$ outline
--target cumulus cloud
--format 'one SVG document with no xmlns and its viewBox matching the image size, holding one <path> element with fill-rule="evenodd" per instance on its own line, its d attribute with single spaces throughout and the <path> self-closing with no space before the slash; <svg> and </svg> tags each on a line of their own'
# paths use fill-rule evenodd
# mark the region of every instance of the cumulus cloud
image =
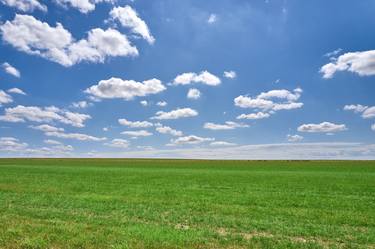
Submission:
<svg viewBox="0 0 375 249">
<path fill-rule="evenodd" d="M 61 145 L 62 143 L 58 141 L 50 139 L 45 139 L 43 142 L 47 144 L 54 145 Z"/>
<path fill-rule="evenodd" d="M 179 131 L 172 128 L 168 126 L 158 126 L 157 128 L 156 126 L 156 131 L 158 131 L 160 133 L 165 134 L 169 134 L 173 136 L 183 136 L 183 135 L 182 131 Z"/>
<path fill-rule="evenodd" d="M 224 77 L 229 79 L 233 79 L 237 77 L 237 75 L 235 71 L 231 70 L 232 71 L 224 71 L 223 75 Z"/>
<path fill-rule="evenodd" d="M 299 142 L 303 140 L 303 136 L 298 135 L 296 134 L 297 135 L 292 135 L 288 134 L 287 137 L 288 142 Z"/>
<path fill-rule="evenodd" d="M 38 0 L 0 0 L 1 3 L 10 7 L 12 7 L 24 12 L 31 12 L 37 9 L 43 11 L 47 11 L 47 7 L 39 2 Z"/>
<path fill-rule="evenodd" d="M 192 99 L 199 99 L 201 95 L 201 93 L 198 89 L 192 88 L 191 90 L 190 88 L 187 94 L 187 98 Z"/>
<path fill-rule="evenodd" d="M 361 113 L 367 109 L 368 107 L 369 106 L 365 106 L 358 104 L 356 105 L 345 105 L 343 109 L 347 111 L 354 111 L 356 113 Z"/>
<path fill-rule="evenodd" d="M 243 108 L 249 108 L 263 111 L 258 113 L 246 114 L 242 114 L 236 118 L 239 119 L 256 119 L 267 118 L 273 113 L 277 111 L 284 110 L 289 110 L 301 108 L 304 104 L 300 102 L 297 102 L 301 96 L 302 92 L 302 88 L 295 88 L 292 92 L 284 89 L 278 90 L 272 90 L 267 92 L 263 92 L 256 96 L 257 97 L 252 97 L 240 95 L 234 99 L 234 105 Z"/>
<path fill-rule="evenodd" d="M 114 139 L 109 142 L 110 143 L 105 143 L 104 145 L 111 147 L 125 149 L 127 149 L 130 145 L 129 141 L 124 139 Z"/>
<path fill-rule="evenodd" d="M 146 121 L 130 121 L 126 119 L 120 119 L 118 120 L 119 124 L 133 128 L 145 128 L 152 127 L 153 125 L 153 123 Z"/>
<path fill-rule="evenodd" d="M 107 57 L 126 56 L 137 56 L 138 52 L 137 48 L 131 45 L 126 36 L 111 28 L 104 30 L 97 28 L 90 30 L 86 39 L 75 41 L 70 32 L 64 28 L 62 24 L 57 23 L 55 27 L 51 26 L 47 22 L 42 22 L 29 15 L 24 15 L 16 14 L 14 21 L 8 21 L 0 25 L 0 29 L 3 41 L 11 45 L 18 50 L 29 54 L 39 56 L 67 67 L 83 61 L 92 62 L 104 62 Z"/>
<path fill-rule="evenodd" d="M 206 122 L 203 127 L 206 129 L 215 130 L 232 130 L 238 128 L 243 128 L 248 127 L 250 126 L 245 124 L 233 122 L 232 121 L 228 121 L 224 123 L 226 124 L 217 124 L 209 122 Z"/>
<path fill-rule="evenodd" d="M 24 91 L 18 88 L 10 88 L 12 89 L 8 89 L 7 92 L 10 93 L 23 95 L 27 95 Z"/>
<path fill-rule="evenodd" d="M 33 129 L 38 130 L 45 132 L 62 132 L 65 130 L 62 128 L 57 128 L 57 127 L 46 124 L 41 124 L 43 125 L 33 126 L 28 126 Z"/>
<path fill-rule="evenodd" d="M 0 137 L 0 151 L 9 151 L 11 152 L 23 150 L 27 148 L 29 144 L 21 142 L 17 139 L 12 137 Z"/>
<path fill-rule="evenodd" d="M 12 103 L 13 101 L 12 97 L 2 90 L 0 90 L 0 106 L 2 106 L 2 104 Z"/>
<path fill-rule="evenodd" d="M 336 72 L 341 71 L 348 71 L 353 73 L 357 73 L 360 76 L 368 76 L 375 75 L 375 50 L 368 50 L 370 51 L 355 52 L 351 52 L 341 55 L 337 58 L 333 58 L 333 61 L 323 66 L 320 70 L 324 78 L 328 79 L 333 77 Z"/>
<path fill-rule="evenodd" d="M 2 65 L 3 70 L 7 73 L 15 77 L 20 78 L 21 75 L 18 69 L 17 69 L 13 66 L 6 62 L 5 61 Z"/>
<path fill-rule="evenodd" d="M 178 108 L 180 109 L 176 109 L 169 112 L 159 111 L 155 114 L 157 115 L 151 118 L 152 119 L 164 120 L 173 119 L 177 119 L 182 118 L 193 117 L 198 115 L 198 113 L 196 110 L 189 108 Z"/>
<path fill-rule="evenodd" d="M 167 104 L 167 102 L 163 101 L 159 101 L 159 103 L 158 101 L 156 105 L 162 107 L 166 106 Z"/>
<path fill-rule="evenodd" d="M 115 20 L 119 21 L 122 26 L 130 29 L 132 33 L 140 36 L 148 42 L 148 43 L 153 44 L 155 40 L 153 36 L 152 36 L 148 27 L 144 20 L 141 19 L 138 14 L 134 9 L 127 5 L 124 7 L 117 7 L 113 8 L 110 12 L 110 15 L 113 20 Z"/>
<path fill-rule="evenodd" d="M 188 144 L 190 145 L 199 144 L 205 142 L 213 141 L 216 139 L 212 138 L 206 138 L 193 135 L 189 135 L 189 136 L 180 137 L 175 139 L 172 139 L 170 144 L 168 144 L 169 146 L 182 145 Z"/>
<path fill-rule="evenodd" d="M 254 120 L 268 118 L 270 117 L 270 114 L 268 113 L 260 112 L 256 112 L 258 113 L 242 114 L 238 116 L 237 115 L 237 119 L 247 119 Z"/>
<path fill-rule="evenodd" d="M 214 75 L 207 71 L 203 71 L 199 73 L 199 74 L 191 72 L 181 74 L 176 77 L 173 82 L 173 85 L 186 85 L 194 83 L 200 83 L 212 86 L 216 86 L 220 84 L 221 82 L 220 78 Z"/>
<path fill-rule="evenodd" d="M 319 124 L 304 124 L 298 127 L 298 131 L 302 132 L 317 133 L 333 133 L 347 130 L 347 126 L 346 128 L 345 124 L 336 124 L 328 122 L 323 122 Z"/>
<path fill-rule="evenodd" d="M 85 101 L 77 101 L 79 102 L 74 102 L 72 103 L 72 107 L 79 109 L 84 109 L 89 107 L 93 105 L 92 103 Z"/>
<path fill-rule="evenodd" d="M 82 13 L 86 13 L 85 14 L 94 10 L 95 10 L 95 5 L 98 3 L 104 2 L 108 2 L 112 3 L 116 1 L 114 0 L 54 0 L 56 3 L 62 6 L 66 7 L 71 6 L 69 7 L 75 8 Z"/>
<path fill-rule="evenodd" d="M 215 14 L 210 14 L 210 15 L 207 21 L 209 24 L 212 24 L 216 22 L 217 20 L 217 15 Z"/>
<path fill-rule="evenodd" d="M 134 137 L 144 137 L 151 136 L 154 134 L 150 132 L 149 132 L 146 130 L 139 130 L 137 131 L 125 131 L 120 134 L 122 134 Z"/>
<path fill-rule="evenodd" d="M 53 106 L 49 107 L 45 107 L 27 106 L 18 105 L 18 106 L 11 108 L 5 108 L 5 115 L 0 116 L 0 121 L 13 122 L 25 122 L 26 120 L 36 122 L 59 122 L 77 127 L 84 127 L 84 122 L 92 117 L 86 114 L 74 113 L 69 111 L 63 110 Z"/>
<path fill-rule="evenodd" d="M 236 146 L 237 144 L 224 141 L 214 141 L 216 142 L 212 142 L 211 141 L 210 146 L 220 147 L 218 146 L 223 147 Z"/>
<path fill-rule="evenodd" d="M 85 134 L 79 133 L 74 133 L 56 132 L 46 132 L 45 135 L 59 138 L 68 139 L 72 139 L 82 141 L 102 141 L 107 139 L 108 138 L 102 137 L 97 137 Z"/>
<path fill-rule="evenodd" d="M 94 85 L 85 90 L 85 93 L 89 94 L 99 99 L 103 98 L 108 99 L 117 98 L 121 98 L 127 100 L 131 100 L 136 97 L 143 97 L 148 95 L 160 93 L 166 89 L 166 88 L 159 79 L 152 79 L 141 82 L 139 82 L 132 80 L 125 80 L 118 78 L 113 78 L 113 77 L 107 80 L 102 80 L 96 85 Z"/>
<path fill-rule="evenodd" d="M 373 107 L 370 107 L 363 111 L 365 112 L 362 113 L 362 117 L 366 119 L 373 118 L 375 117 L 375 106 L 371 106 Z"/>
<path fill-rule="evenodd" d="M 145 100 L 141 100 L 143 101 L 140 101 L 140 104 L 143 106 L 147 106 L 148 104 L 149 103 Z"/>
</svg>

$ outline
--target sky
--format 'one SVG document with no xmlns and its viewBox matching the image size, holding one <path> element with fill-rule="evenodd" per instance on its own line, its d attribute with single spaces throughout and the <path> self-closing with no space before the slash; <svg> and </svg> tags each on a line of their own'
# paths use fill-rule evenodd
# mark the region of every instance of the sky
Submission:
<svg viewBox="0 0 375 249">
<path fill-rule="evenodd" d="M 375 33 L 371 31 L 375 25 L 375 2 L 371 0 L 354 1 L 244 0 L 201 1 L 195 0 L 162 0 L 156 1 L 134 0 L 0 0 L 0 157 L 127 157 L 237 159 L 375 159 Z"/>
</svg>

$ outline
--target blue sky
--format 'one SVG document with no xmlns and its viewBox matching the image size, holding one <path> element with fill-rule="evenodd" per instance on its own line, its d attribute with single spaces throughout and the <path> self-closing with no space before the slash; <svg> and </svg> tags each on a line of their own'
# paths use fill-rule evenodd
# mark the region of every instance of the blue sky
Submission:
<svg viewBox="0 0 375 249">
<path fill-rule="evenodd" d="M 23 0 L 0 0 L 0 157 L 43 157 L 149 157 L 271 159 L 297 158 L 375 159 L 375 33 L 371 31 L 375 24 L 375 1 L 292 1 L 288 0 L 248 1 L 184 1 L 60 0 L 49 1 Z"/>
</svg>

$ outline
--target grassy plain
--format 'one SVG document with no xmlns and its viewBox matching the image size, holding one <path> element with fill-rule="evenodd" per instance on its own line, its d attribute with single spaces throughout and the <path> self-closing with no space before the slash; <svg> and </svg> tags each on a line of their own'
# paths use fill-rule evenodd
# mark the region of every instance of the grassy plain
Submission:
<svg viewBox="0 0 375 249">
<path fill-rule="evenodd" d="M 0 248 L 203 248 L 375 248 L 375 161 L 219 161 L 185 160 L 107 159 L 0 159 Z"/>
</svg>

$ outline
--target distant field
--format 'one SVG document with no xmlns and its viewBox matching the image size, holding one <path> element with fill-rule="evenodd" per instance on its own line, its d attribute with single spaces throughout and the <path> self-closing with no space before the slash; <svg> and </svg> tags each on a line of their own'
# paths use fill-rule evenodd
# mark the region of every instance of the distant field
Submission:
<svg viewBox="0 0 375 249">
<path fill-rule="evenodd" d="M 0 248 L 284 248 L 375 248 L 375 161 L 305 161 L 301 162 L 273 161 L 205 161 L 171 160 L 69 159 L 0 159 Z"/>
</svg>

